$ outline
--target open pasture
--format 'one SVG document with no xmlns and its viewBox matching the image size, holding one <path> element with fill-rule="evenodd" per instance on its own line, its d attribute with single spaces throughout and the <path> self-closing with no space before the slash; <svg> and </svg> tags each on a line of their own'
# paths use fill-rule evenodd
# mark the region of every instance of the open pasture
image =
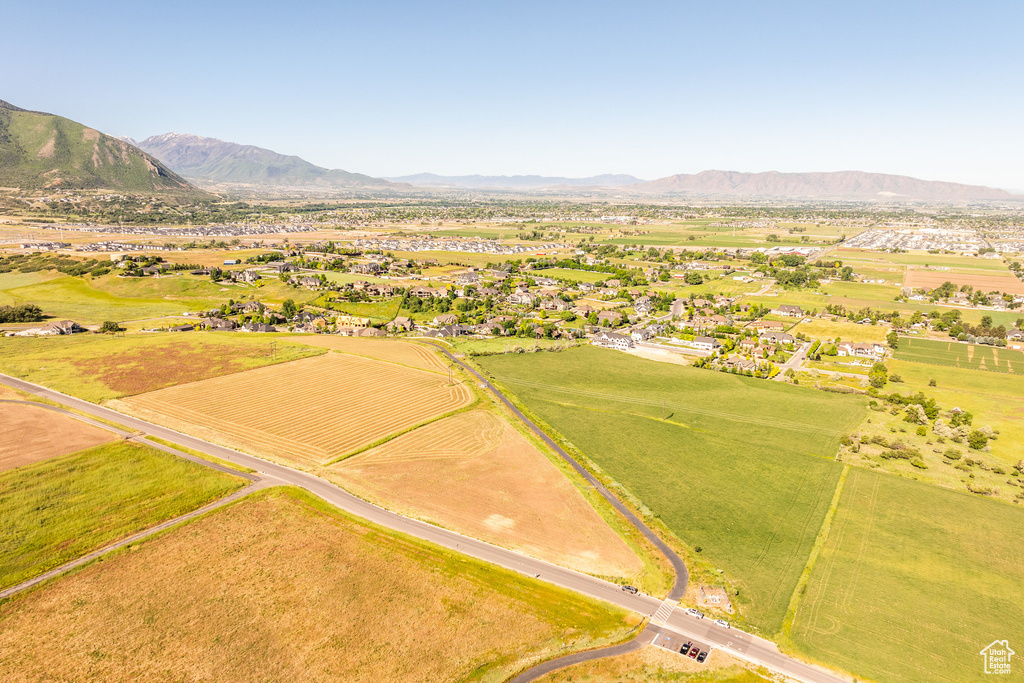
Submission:
<svg viewBox="0 0 1024 683">
<path fill-rule="evenodd" d="M 873 342 L 884 343 L 890 328 L 885 325 L 873 325 L 852 323 L 846 320 L 811 319 L 810 322 L 801 322 L 789 331 L 792 334 L 804 333 L 808 338 L 826 341 L 831 341 L 837 339 L 857 343 L 866 343 Z"/>
<path fill-rule="evenodd" d="M 0 587 L 8 587 L 126 536 L 197 508 L 240 487 L 243 480 L 138 444 L 121 442 L 100 446 L 74 454 L 0 473 L 0 519 L 4 519 L 4 533 L 0 537 Z"/>
<path fill-rule="evenodd" d="M 585 649 L 625 637 L 638 620 L 619 609 L 355 520 L 295 489 L 272 489 L 244 499 L 0 605 L 0 671 L 10 683 L 48 679 L 123 681 L 160 678 L 195 680 L 345 681 L 349 683 L 467 681 L 494 683 L 565 648 Z"/>
<path fill-rule="evenodd" d="M 984 345 L 967 344 L 955 341 L 940 341 L 907 337 L 900 337 L 899 346 L 894 357 L 899 360 L 943 366 L 1017 374 L 1024 374 L 1024 353 L 1015 350 Z"/>
<path fill-rule="evenodd" d="M 1017 617 L 1024 612 L 1024 557 L 1019 531 L 1024 521 L 1024 510 L 1002 503 L 859 468 L 850 469 L 836 515 L 797 612 L 790 636 L 806 654 L 877 682 L 957 683 L 988 680 L 979 651 L 995 639 L 1009 639 L 1011 644 L 1024 642 L 1024 623 Z"/>
<path fill-rule="evenodd" d="M 447 366 L 445 362 L 432 347 L 412 342 L 374 338 L 349 337 L 337 335 L 318 335 L 289 338 L 294 342 L 340 352 L 420 369 L 438 371 L 446 370 Z"/>
<path fill-rule="evenodd" d="M 838 481 L 841 466 L 833 461 L 842 434 L 852 431 L 864 417 L 863 398 L 817 392 L 776 383 L 645 360 L 588 346 L 557 353 L 515 354 L 481 357 L 476 361 L 525 406 L 591 460 L 618 488 L 648 509 L 690 548 L 701 547 L 701 557 L 722 569 L 739 592 L 735 599 L 748 622 L 769 633 L 778 629 Z"/>
<path fill-rule="evenodd" d="M 150 391 L 322 353 L 314 348 L 288 343 L 276 338 L 225 332 L 191 332 L 135 334 L 124 336 L 85 334 L 70 336 L 32 338 L 0 337 L 0 371 L 77 397 L 96 402 Z"/>
<path fill-rule="evenodd" d="M 382 505 L 469 535 L 577 570 L 605 576 L 629 577 L 643 570 L 641 562 L 559 470 L 521 434 L 492 412 L 481 408 L 434 422 L 332 466 L 326 476 L 366 499 Z"/>
<path fill-rule="evenodd" d="M 994 291 L 1016 294 L 1024 294 L 1024 283 L 1006 269 L 1001 273 L 996 274 L 990 271 L 985 271 L 958 269 L 947 271 L 941 271 L 917 269 L 909 269 L 905 275 L 904 286 L 930 290 L 938 287 L 948 281 L 960 287 L 970 285 L 976 290 L 985 292 Z"/>
<path fill-rule="evenodd" d="M 472 389 L 459 382 L 448 383 L 449 376 L 342 353 L 329 354 L 147 393 L 122 402 L 129 412 L 259 455 L 303 465 L 321 465 L 377 440 L 443 414 L 469 405 L 475 398 Z"/>
<path fill-rule="evenodd" d="M 113 433 L 85 423 L 37 404 L 5 402 L 9 400 L 20 400 L 20 396 L 13 392 L 8 392 L 0 388 L 0 472 L 107 443 L 117 438 Z"/>
</svg>

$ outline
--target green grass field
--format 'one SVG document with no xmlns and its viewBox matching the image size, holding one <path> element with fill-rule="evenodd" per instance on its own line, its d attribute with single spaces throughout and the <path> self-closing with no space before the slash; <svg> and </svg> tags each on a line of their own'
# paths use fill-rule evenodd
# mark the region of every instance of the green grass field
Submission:
<svg viewBox="0 0 1024 683">
<path fill-rule="evenodd" d="M 691 548 L 701 547 L 702 557 L 722 569 L 741 591 L 737 599 L 749 623 L 767 632 L 777 631 L 832 497 L 842 467 L 834 461 L 840 435 L 855 428 L 864 417 L 864 399 L 655 362 L 588 346 L 559 353 L 512 354 L 479 358 L 477 362 L 531 410 L 587 456 L 605 474 L 643 504 Z"/>
<path fill-rule="evenodd" d="M 1014 350 L 983 345 L 976 345 L 950 341 L 941 341 L 900 337 L 899 346 L 894 357 L 899 360 L 942 366 L 1016 374 L 1024 374 L 1024 353 Z"/>
<path fill-rule="evenodd" d="M 13 585 L 130 534 L 197 508 L 242 486 L 243 480 L 140 445 L 123 442 L 103 445 L 71 455 L 16 469 L 0 474 L 0 516 L 4 521 L 4 532 L 0 537 L 0 588 Z"/>
<path fill-rule="evenodd" d="M 368 302 L 349 302 L 329 299 L 325 297 L 320 297 L 310 302 L 311 306 L 326 308 L 333 311 L 349 315 L 370 318 L 372 323 L 388 322 L 394 319 L 398 312 L 402 302 L 402 297 L 394 297 L 388 300 Z"/>
<path fill-rule="evenodd" d="M 121 337 L 88 333 L 62 337 L 0 337 L 0 371 L 77 397 L 96 402 L 197 380 L 320 354 L 325 350 L 288 342 L 274 336 L 257 336 L 228 332 L 191 332 L 131 334 Z"/>
<path fill-rule="evenodd" d="M 613 274 L 600 272 L 572 269 L 557 268 L 551 268 L 535 271 L 530 274 L 539 277 L 545 277 L 575 281 L 579 282 L 592 283 L 616 277 Z"/>
<path fill-rule="evenodd" d="M 984 674 L 980 650 L 996 639 L 1009 639 L 1011 646 L 1024 642 L 1024 557 L 1020 533 L 1024 520 L 1024 510 L 1000 503 L 854 467 L 849 473 L 837 513 L 798 610 L 791 634 L 794 642 L 808 655 L 879 682 L 957 683 L 992 679 Z"/>
</svg>

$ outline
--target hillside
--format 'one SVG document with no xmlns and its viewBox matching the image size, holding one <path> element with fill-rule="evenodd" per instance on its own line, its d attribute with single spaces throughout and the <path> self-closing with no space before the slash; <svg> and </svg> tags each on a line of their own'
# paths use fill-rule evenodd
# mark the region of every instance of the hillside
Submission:
<svg viewBox="0 0 1024 683">
<path fill-rule="evenodd" d="M 507 175 L 491 176 L 481 175 L 445 176 L 429 173 L 422 173 L 408 176 L 388 178 L 391 180 L 421 187 L 472 189 L 517 189 L 521 190 L 568 187 L 622 187 L 644 182 L 640 179 L 627 174 L 606 174 L 582 178 L 556 177 L 533 175 Z"/>
<path fill-rule="evenodd" d="M 66 118 L 50 114 L 25 110 L 0 100 L 0 186 L 21 188 L 26 190 L 49 189 L 103 189 L 127 192 L 196 192 L 195 188 L 160 162 L 132 145 Z"/>
<path fill-rule="evenodd" d="M 296 156 L 283 155 L 267 149 L 188 134 L 174 132 L 150 137 L 137 143 L 138 147 L 159 159 L 182 175 L 195 180 L 223 183 L 233 183 L 274 187 L 293 187 L 383 189 L 398 189 L 400 185 L 381 179 L 342 170 L 330 170 L 315 165 Z"/>
<path fill-rule="evenodd" d="M 782 173 L 778 172 L 748 173 L 712 170 L 694 174 L 679 174 L 631 186 L 630 189 L 661 194 L 684 194 L 712 196 L 734 196 L 790 198 L 841 198 L 858 199 L 952 201 L 967 200 L 1001 200 L 1018 198 L 1007 191 L 987 187 L 937 181 L 929 181 L 903 176 L 853 171 L 802 173 Z"/>
</svg>

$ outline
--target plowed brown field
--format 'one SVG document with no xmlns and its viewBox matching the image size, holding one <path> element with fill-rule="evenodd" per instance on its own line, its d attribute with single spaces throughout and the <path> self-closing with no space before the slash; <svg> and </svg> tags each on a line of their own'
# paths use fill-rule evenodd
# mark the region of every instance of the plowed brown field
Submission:
<svg viewBox="0 0 1024 683">
<path fill-rule="evenodd" d="M 337 335 L 309 335 L 291 340 L 295 342 L 342 352 L 430 370 L 444 370 L 447 366 L 434 351 L 419 344 L 401 341 L 389 341 L 371 338 L 348 337 Z"/>
<path fill-rule="evenodd" d="M 448 376 L 347 354 L 331 353 L 319 356 L 151 392 L 118 402 L 129 411 L 172 427 L 257 454 L 308 465 L 320 465 L 395 432 L 404 430 L 428 419 L 470 404 L 474 398 L 472 390 L 457 382 L 448 386 Z"/>
<path fill-rule="evenodd" d="M 995 291 L 1017 294 L 1024 294 L 1024 282 L 1020 281 L 1008 271 L 998 274 L 979 274 L 950 271 L 931 271 L 911 269 L 906 272 L 904 285 L 908 287 L 931 289 L 938 287 L 947 281 L 954 283 L 958 286 L 969 285 L 984 292 Z"/>
<path fill-rule="evenodd" d="M 0 472 L 36 462 L 86 449 L 117 439 L 115 434 L 43 407 L 26 403 L 14 403 L 0 402 Z M 15 392 L 2 392 L 0 398 L 17 397 Z"/>
<path fill-rule="evenodd" d="M 483 409 L 462 413 L 430 424 L 331 466 L 326 476 L 366 499 L 472 536 L 571 568 L 600 575 L 623 577 L 642 571 L 642 563 L 561 472 L 521 434 L 493 413 Z"/>
</svg>

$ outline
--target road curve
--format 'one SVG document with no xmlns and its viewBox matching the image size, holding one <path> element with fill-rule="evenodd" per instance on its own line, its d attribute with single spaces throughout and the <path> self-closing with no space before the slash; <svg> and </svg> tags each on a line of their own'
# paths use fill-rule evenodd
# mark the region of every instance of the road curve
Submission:
<svg viewBox="0 0 1024 683">
<path fill-rule="evenodd" d="M 256 471 L 283 484 L 297 486 L 350 514 L 394 531 L 406 534 L 448 549 L 647 616 L 652 616 L 662 604 L 662 600 L 643 594 L 631 595 L 616 584 L 530 557 L 420 521 L 401 516 L 359 498 L 317 476 L 242 453 L 9 376 L 0 374 L 0 383 L 167 441 Z M 773 643 L 734 629 L 722 629 L 704 620 L 698 621 L 677 610 L 661 628 L 691 638 L 701 640 L 741 658 L 805 683 L 846 683 L 840 677 L 781 654 Z M 584 469 L 580 474 L 599 486 Z M 559 448 L 542 434 L 542 438 L 559 452 Z M 623 514 L 633 515 L 626 509 Z"/>
<path fill-rule="evenodd" d="M 473 376 L 485 387 L 494 393 L 504 405 L 589 483 L 669 560 L 676 574 L 674 584 L 668 596 L 670 600 L 678 601 L 685 593 L 688 583 L 689 573 L 684 561 L 641 520 L 584 467 L 563 449 L 549 436 L 527 417 L 498 389 L 476 370 L 456 357 L 446 349 L 438 345 L 433 345 L 451 360 Z"/>
</svg>

